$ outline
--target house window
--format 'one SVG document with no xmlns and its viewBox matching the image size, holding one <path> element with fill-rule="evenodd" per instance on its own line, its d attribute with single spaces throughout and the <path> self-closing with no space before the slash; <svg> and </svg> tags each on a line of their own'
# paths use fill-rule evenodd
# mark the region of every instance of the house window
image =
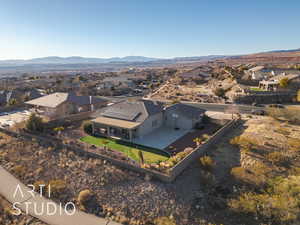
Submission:
<svg viewBox="0 0 300 225">
<path fill-rule="evenodd" d="M 159 121 L 155 120 L 153 121 L 152 122 L 152 127 L 156 127 L 158 123 L 158 122 Z"/>
</svg>

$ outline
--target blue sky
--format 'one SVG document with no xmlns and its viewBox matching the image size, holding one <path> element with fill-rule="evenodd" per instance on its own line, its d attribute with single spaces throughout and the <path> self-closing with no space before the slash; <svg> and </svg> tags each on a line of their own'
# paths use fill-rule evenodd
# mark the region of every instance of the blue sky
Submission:
<svg viewBox="0 0 300 225">
<path fill-rule="evenodd" d="M 197 56 L 215 54 L 233 54 L 250 53 L 278 49 L 292 49 L 300 47 L 300 0 L 253 0 L 249 1 L 237 0 L 147 0 L 26 0 L 0 0 L 0 59 L 28 58 L 50 56 L 68 56 L 105 57 L 136 55 L 155 57 Z"/>
</svg>

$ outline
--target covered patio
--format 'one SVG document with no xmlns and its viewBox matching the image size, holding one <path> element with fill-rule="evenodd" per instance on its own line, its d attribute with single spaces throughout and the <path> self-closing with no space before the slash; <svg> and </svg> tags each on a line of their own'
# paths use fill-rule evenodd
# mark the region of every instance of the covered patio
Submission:
<svg viewBox="0 0 300 225">
<path fill-rule="evenodd" d="M 140 123 L 122 120 L 112 119 L 114 118 L 102 117 L 97 117 L 96 119 L 92 120 L 92 124 L 93 132 L 94 135 L 108 136 L 109 137 L 121 139 L 125 139 L 131 141 L 137 136 L 137 128 L 140 124 Z"/>
<path fill-rule="evenodd" d="M 180 129 L 176 129 L 163 126 L 162 126 L 151 133 L 141 138 L 135 138 L 131 141 L 134 143 L 141 145 L 159 149 L 164 149 L 189 132 L 191 130 Z"/>
</svg>

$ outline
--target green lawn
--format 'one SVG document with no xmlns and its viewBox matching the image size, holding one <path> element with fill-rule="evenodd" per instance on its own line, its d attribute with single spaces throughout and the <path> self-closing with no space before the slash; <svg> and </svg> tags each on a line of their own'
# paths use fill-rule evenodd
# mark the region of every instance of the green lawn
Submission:
<svg viewBox="0 0 300 225">
<path fill-rule="evenodd" d="M 105 138 L 99 137 L 90 136 L 86 136 L 81 138 L 80 139 L 80 140 L 86 143 L 95 145 L 96 146 L 104 146 L 103 140 L 104 142 L 104 140 L 108 142 L 106 145 L 107 147 L 124 153 L 134 160 L 139 161 L 138 151 L 140 150 L 143 152 L 143 156 L 146 163 L 152 163 L 160 161 L 164 161 L 168 159 L 168 158 L 165 153 L 157 149 L 149 148 L 143 146 L 133 147 L 129 146 L 129 144 L 123 143 L 118 143 L 121 142 L 117 140 L 113 140 Z"/>
<path fill-rule="evenodd" d="M 255 91 L 265 91 L 265 90 L 258 87 L 251 87 L 250 90 Z"/>
</svg>

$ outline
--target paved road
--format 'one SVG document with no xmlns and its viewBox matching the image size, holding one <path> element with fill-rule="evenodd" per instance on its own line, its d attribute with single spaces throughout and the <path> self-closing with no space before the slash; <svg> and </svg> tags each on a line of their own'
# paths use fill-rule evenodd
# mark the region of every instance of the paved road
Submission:
<svg viewBox="0 0 300 225">
<path fill-rule="evenodd" d="M 205 109 L 208 111 L 225 112 L 231 113 L 233 112 L 237 112 L 243 114 L 250 114 L 252 110 L 255 110 L 264 109 L 264 107 L 257 107 L 249 105 L 231 104 L 222 104 L 208 103 L 204 103 L 186 102 L 181 102 L 183 103 Z"/>
<path fill-rule="evenodd" d="M 261 110 L 265 108 L 263 107 L 257 107 L 249 105 L 233 104 L 228 104 L 208 103 L 199 103 L 195 102 L 181 101 L 181 103 L 182 103 L 195 106 L 201 108 L 208 110 L 206 111 L 225 112 L 232 113 L 232 111 L 237 112 L 241 114 L 251 114 L 252 109 L 253 110 Z M 144 97 L 144 98 L 136 96 L 137 97 L 107 97 L 105 98 L 113 102 L 117 102 L 130 99 L 134 100 L 143 99 L 152 100 L 156 100 L 150 98 Z M 173 101 L 167 100 L 159 100 L 157 101 L 166 102 L 171 102 Z"/>
<path fill-rule="evenodd" d="M 60 214 L 60 210 L 55 211 L 57 212 L 53 215 L 47 215 L 47 213 L 41 213 L 41 215 L 37 215 L 41 212 L 46 211 L 46 209 L 42 210 L 42 205 L 47 206 L 47 204 L 55 205 L 57 209 L 61 209 L 60 206 L 52 201 L 36 194 L 34 198 L 29 192 L 30 189 L 9 173 L 5 169 L 0 166 L 0 182 L 1 180 L 0 189 L 0 194 L 10 202 L 13 203 L 17 202 L 21 202 L 21 204 L 16 206 L 20 209 L 25 212 L 26 210 L 26 205 L 28 206 L 28 210 L 29 214 L 33 216 L 50 225 L 122 225 L 115 222 L 111 222 L 105 219 L 97 217 L 96 216 L 79 211 L 76 211 L 74 215 L 69 215 L 62 209 L 62 214 Z M 24 195 L 22 196 L 19 191 L 18 194 L 14 196 L 15 190 L 19 184 Z M 34 210 L 34 206 L 39 207 Z"/>
</svg>

